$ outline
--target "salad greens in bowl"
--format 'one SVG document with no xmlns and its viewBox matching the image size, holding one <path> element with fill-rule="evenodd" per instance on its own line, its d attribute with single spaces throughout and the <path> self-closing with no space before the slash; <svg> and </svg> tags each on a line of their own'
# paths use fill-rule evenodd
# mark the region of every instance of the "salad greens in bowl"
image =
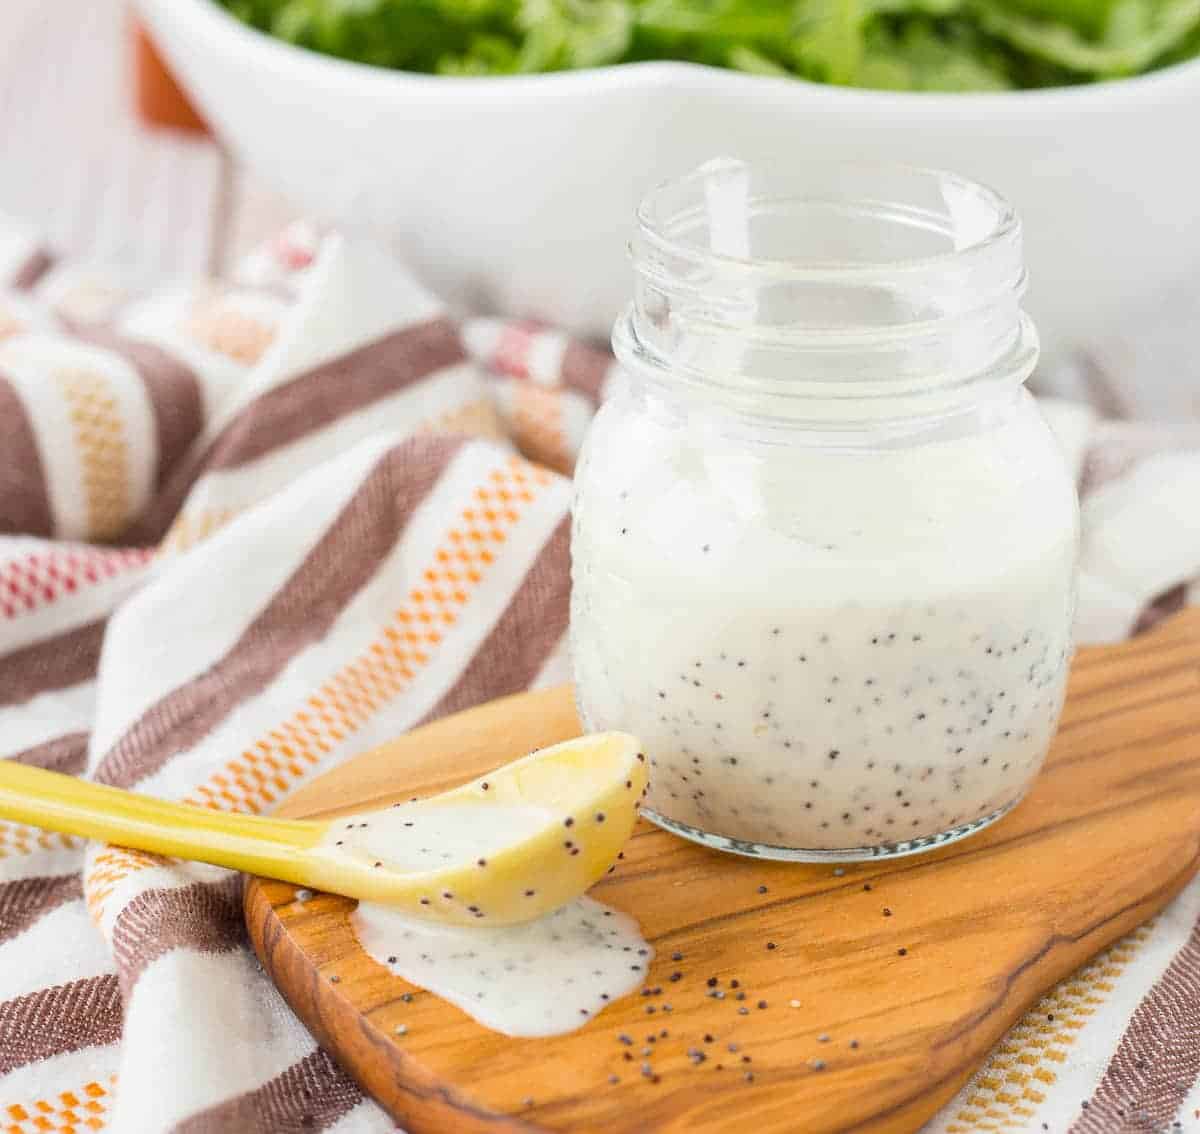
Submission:
<svg viewBox="0 0 1200 1134">
<path fill-rule="evenodd" d="M 795 76 L 836 85 L 911 91 L 993 91 L 1061 86 L 1138 74 L 1200 54 L 1200 0 L 221 0 L 230 11 L 249 24 L 289 42 L 338 57 L 388 68 L 456 76 L 531 74 L 648 60 L 684 60 L 772 76 Z"/>
<path fill-rule="evenodd" d="M 1180 279 L 1200 278 L 1200 146 L 1194 145 L 1200 108 L 1200 0 L 133 0 L 149 31 L 211 125 L 251 172 L 311 215 L 385 239 L 432 289 L 458 307 L 543 319 L 596 337 L 606 336 L 632 285 L 625 251 L 637 202 L 654 186 L 721 154 L 774 165 L 868 159 L 945 168 L 990 184 L 1012 201 L 1023 220 L 1031 310 L 1048 358 L 1092 344 Z"/>
</svg>

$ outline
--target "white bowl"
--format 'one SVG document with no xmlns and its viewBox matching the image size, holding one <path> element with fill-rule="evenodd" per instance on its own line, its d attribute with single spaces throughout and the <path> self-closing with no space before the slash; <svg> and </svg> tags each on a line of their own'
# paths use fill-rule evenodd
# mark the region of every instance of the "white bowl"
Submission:
<svg viewBox="0 0 1200 1134">
<path fill-rule="evenodd" d="M 586 333 L 605 335 L 632 288 L 625 252 L 636 204 L 648 188 L 717 154 L 804 161 L 870 158 L 944 167 L 989 183 L 1012 200 L 1024 220 L 1031 285 L 1029 304 L 1049 355 L 1099 339 L 1128 309 L 1200 267 L 1200 60 L 1125 81 L 1047 91 L 967 95 L 903 94 L 850 90 L 677 63 L 640 63 L 583 72 L 507 78 L 449 78 L 402 73 L 336 60 L 280 42 L 244 26 L 210 0 L 135 0 L 156 41 L 219 135 L 264 179 L 321 217 L 390 234 L 415 269 L 440 293 L 460 305 L 544 318 Z"/>
</svg>

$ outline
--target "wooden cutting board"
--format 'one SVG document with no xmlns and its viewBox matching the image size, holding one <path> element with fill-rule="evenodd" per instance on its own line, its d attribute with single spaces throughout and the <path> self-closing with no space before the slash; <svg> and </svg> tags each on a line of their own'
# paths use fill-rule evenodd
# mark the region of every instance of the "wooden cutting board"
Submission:
<svg viewBox="0 0 1200 1134">
<path fill-rule="evenodd" d="M 657 952 L 647 980 L 656 995 L 625 997 L 575 1034 L 519 1041 L 486 1031 L 456 1008 L 393 977 L 359 950 L 347 921 L 354 902 L 326 895 L 298 904 L 291 885 L 255 879 L 246 888 L 245 908 L 254 948 L 284 994 L 315 1035 L 410 1134 L 494 1132 L 741 1132 L 914 1131 L 953 1095 L 1000 1037 L 1045 990 L 1166 904 L 1196 872 L 1200 850 L 1200 609 L 1120 647 L 1084 650 L 1075 663 L 1064 721 L 1047 766 L 1025 803 L 983 834 L 922 857 L 843 868 L 774 864 L 720 855 L 641 823 L 615 872 L 592 891 L 601 900 L 636 916 Z M 501 700 L 432 725 L 357 758 L 296 794 L 284 810 L 291 815 L 333 815 L 439 791 L 536 747 L 575 735 L 578 728 L 568 689 Z M 707 996 L 711 976 L 727 994 L 721 1001 Z"/>
</svg>

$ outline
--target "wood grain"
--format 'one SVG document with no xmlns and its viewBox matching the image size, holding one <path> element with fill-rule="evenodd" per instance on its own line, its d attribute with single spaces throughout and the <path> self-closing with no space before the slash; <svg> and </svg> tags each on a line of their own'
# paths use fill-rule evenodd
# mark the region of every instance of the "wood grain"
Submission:
<svg viewBox="0 0 1200 1134">
<path fill-rule="evenodd" d="M 1047 767 L 1024 803 L 989 831 L 926 856 L 845 868 L 772 864 L 717 855 L 641 823 L 615 872 L 592 891 L 601 900 L 636 916 L 657 952 L 647 983 L 662 994 L 625 998 L 571 1036 L 517 1041 L 488 1032 L 453 1007 L 393 976 L 359 951 L 347 921 L 353 902 L 326 895 L 298 904 L 290 885 L 255 879 L 246 886 L 246 915 L 258 955 L 302 1020 L 410 1134 L 498 1131 L 713 1132 L 752 1128 L 756 1134 L 914 1131 L 952 1096 L 1000 1037 L 1046 989 L 1167 904 L 1200 864 L 1200 609 L 1124 646 L 1082 651 L 1075 663 L 1065 717 Z M 286 813 L 327 816 L 443 789 L 530 749 L 571 736 L 578 729 L 568 689 L 504 700 L 442 721 L 357 758 L 294 796 Z M 735 977 L 748 999 L 710 999 L 705 980 L 715 975 L 727 991 Z M 651 1033 L 654 1081 L 641 1077 L 641 1047 Z M 697 1066 L 686 1053 L 700 1047 L 708 1058 Z M 618 1042 L 620 1032 L 635 1037 L 633 1049 Z"/>
</svg>

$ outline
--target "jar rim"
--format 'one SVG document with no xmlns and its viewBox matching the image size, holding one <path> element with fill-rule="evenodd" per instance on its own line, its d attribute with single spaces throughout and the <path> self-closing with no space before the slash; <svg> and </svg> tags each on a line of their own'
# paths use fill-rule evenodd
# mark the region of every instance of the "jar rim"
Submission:
<svg viewBox="0 0 1200 1134">
<path fill-rule="evenodd" d="M 812 281 L 839 279 L 865 284 L 872 280 L 942 270 L 986 258 L 1001 246 L 1019 244 L 1022 229 L 1019 217 L 1005 197 L 989 185 L 950 171 L 917 164 L 864 160 L 806 163 L 800 166 L 774 161 L 749 164 L 721 157 L 705 163 L 685 175 L 661 182 L 644 196 L 636 211 L 637 237 L 644 247 L 672 257 L 674 261 L 767 280 Z M 921 255 L 859 260 L 778 258 L 735 254 L 681 239 L 677 230 L 683 222 L 702 218 L 706 212 L 705 191 L 715 172 L 740 167 L 757 183 L 780 184 L 781 191 L 747 194 L 746 205 L 810 202 L 828 204 L 836 200 L 848 205 L 869 205 L 887 209 L 895 220 L 936 219 L 933 212 L 865 187 L 893 181 L 936 188 L 982 210 L 972 219 L 979 231 L 960 245 Z M 864 187 L 862 195 L 814 196 L 827 184 Z M 670 207 L 671 198 L 684 198 L 686 208 Z M 938 229 L 943 236 L 953 236 L 953 230 L 945 224 Z"/>
<path fill-rule="evenodd" d="M 638 210 L 632 247 L 635 284 L 633 305 L 614 331 L 617 356 L 731 401 L 758 398 L 781 407 L 799 398 L 823 400 L 834 416 L 845 417 L 835 402 L 888 400 L 897 415 L 926 414 L 934 403 L 962 405 L 991 389 L 1024 381 L 1036 360 L 1036 335 L 1020 304 L 1026 285 L 1019 218 L 1002 195 L 963 176 L 918 166 L 871 162 L 754 165 L 719 157 L 651 192 Z"/>
</svg>

